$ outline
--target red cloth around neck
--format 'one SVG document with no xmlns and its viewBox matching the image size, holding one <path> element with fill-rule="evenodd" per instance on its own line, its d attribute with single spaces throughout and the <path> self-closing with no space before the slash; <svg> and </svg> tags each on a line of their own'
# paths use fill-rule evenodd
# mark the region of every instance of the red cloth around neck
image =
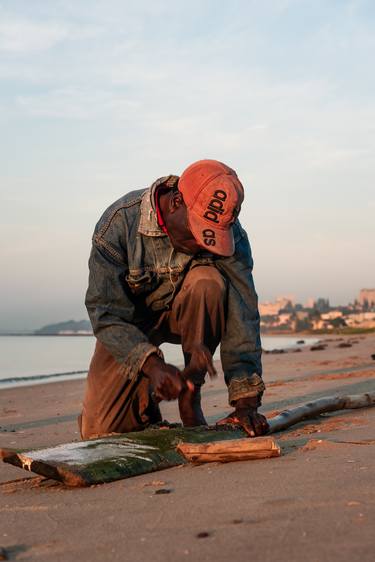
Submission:
<svg viewBox="0 0 375 562">
<path fill-rule="evenodd" d="M 166 228 L 163 217 L 161 212 L 159 198 L 160 198 L 160 194 L 158 189 L 157 188 L 155 195 L 155 204 L 157 217 L 157 221 L 159 226 L 163 231 L 164 233 L 168 234 L 167 228 Z"/>
</svg>

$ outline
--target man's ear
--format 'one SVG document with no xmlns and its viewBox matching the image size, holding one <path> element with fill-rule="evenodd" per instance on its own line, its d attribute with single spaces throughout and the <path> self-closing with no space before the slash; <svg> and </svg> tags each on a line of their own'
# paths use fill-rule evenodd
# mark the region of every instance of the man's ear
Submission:
<svg viewBox="0 0 375 562">
<path fill-rule="evenodd" d="M 170 212 L 174 212 L 184 205 L 182 194 L 178 191 L 175 192 L 172 192 L 170 200 Z"/>
</svg>

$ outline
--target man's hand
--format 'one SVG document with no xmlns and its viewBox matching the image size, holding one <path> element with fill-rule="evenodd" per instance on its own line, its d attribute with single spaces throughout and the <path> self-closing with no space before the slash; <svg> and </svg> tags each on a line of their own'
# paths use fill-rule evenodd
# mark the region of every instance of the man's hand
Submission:
<svg viewBox="0 0 375 562">
<path fill-rule="evenodd" d="M 218 421 L 216 425 L 223 425 L 228 424 L 241 426 L 248 434 L 251 437 L 259 436 L 268 433 L 269 429 L 268 423 L 265 417 L 257 412 L 257 398 L 242 398 L 237 401 L 235 405 L 235 410 L 225 418 Z"/>
<path fill-rule="evenodd" d="M 217 372 L 213 364 L 213 358 L 211 353 L 205 345 L 201 344 L 196 344 L 191 350 L 191 358 L 189 364 L 185 368 L 182 375 L 186 378 L 197 373 L 201 371 L 207 371 L 211 379 L 217 378 Z"/>
<path fill-rule="evenodd" d="M 155 354 L 153 354 L 148 357 L 143 366 L 142 369 L 143 374 L 150 380 L 156 400 L 172 400 L 177 399 L 182 391 L 188 388 L 193 391 L 194 386 L 190 381 L 186 381 L 182 376 L 181 371 L 177 368 L 170 364 L 165 363 L 162 359 Z"/>
</svg>

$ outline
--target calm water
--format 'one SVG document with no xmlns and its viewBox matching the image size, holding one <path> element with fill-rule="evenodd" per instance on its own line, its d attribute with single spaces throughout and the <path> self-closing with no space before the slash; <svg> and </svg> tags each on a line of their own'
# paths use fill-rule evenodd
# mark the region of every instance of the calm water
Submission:
<svg viewBox="0 0 375 562">
<path fill-rule="evenodd" d="M 90 359 L 94 349 L 95 339 L 90 336 L 0 336 L 0 388 L 17 385 L 34 384 L 44 382 L 85 377 Z M 264 349 L 286 348 L 294 346 L 299 338 L 286 336 L 263 336 L 262 341 Z M 183 358 L 180 346 L 164 343 L 161 347 L 168 362 L 178 365 L 183 364 Z M 307 344 L 317 340 L 312 338 L 303 338 Z M 214 356 L 219 359 L 219 350 Z"/>
</svg>

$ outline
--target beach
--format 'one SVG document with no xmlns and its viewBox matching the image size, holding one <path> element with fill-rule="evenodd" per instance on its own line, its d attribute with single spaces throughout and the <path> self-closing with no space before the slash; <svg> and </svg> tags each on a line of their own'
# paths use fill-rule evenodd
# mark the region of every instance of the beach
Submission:
<svg viewBox="0 0 375 562">
<path fill-rule="evenodd" d="M 374 464 L 375 430 L 375 408 L 335 412 L 299 424 L 275 436 L 283 451 L 280 458 L 222 464 L 187 465 L 108 484 L 79 489 L 74 489 L 3 463 L 0 464 L 0 543 L 10 560 L 86 561 L 121 560 L 161 562 L 187 560 L 214 561 L 277 560 L 300 561 L 372 561 L 374 552 L 375 486 Z M 322 349 L 313 350 L 311 345 L 289 349 L 282 353 L 265 353 L 263 357 L 264 378 L 267 387 L 261 411 L 269 417 L 283 410 L 327 395 L 364 393 L 375 390 L 375 334 L 355 336 L 322 336 Z M 60 382 L 2 389 L 0 396 L 0 447 L 22 449 L 51 446 L 80 439 L 76 422 L 84 390 L 85 380 L 66 380 Z M 221 369 L 218 362 L 219 379 L 206 382 L 203 392 L 203 407 L 210 424 L 230 411 Z M 176 403 L 162 403 L 162 413 L 169 422 L 179 421 Z M 168 493 L 156 493 L 160 488 Z"/>
</svg>

